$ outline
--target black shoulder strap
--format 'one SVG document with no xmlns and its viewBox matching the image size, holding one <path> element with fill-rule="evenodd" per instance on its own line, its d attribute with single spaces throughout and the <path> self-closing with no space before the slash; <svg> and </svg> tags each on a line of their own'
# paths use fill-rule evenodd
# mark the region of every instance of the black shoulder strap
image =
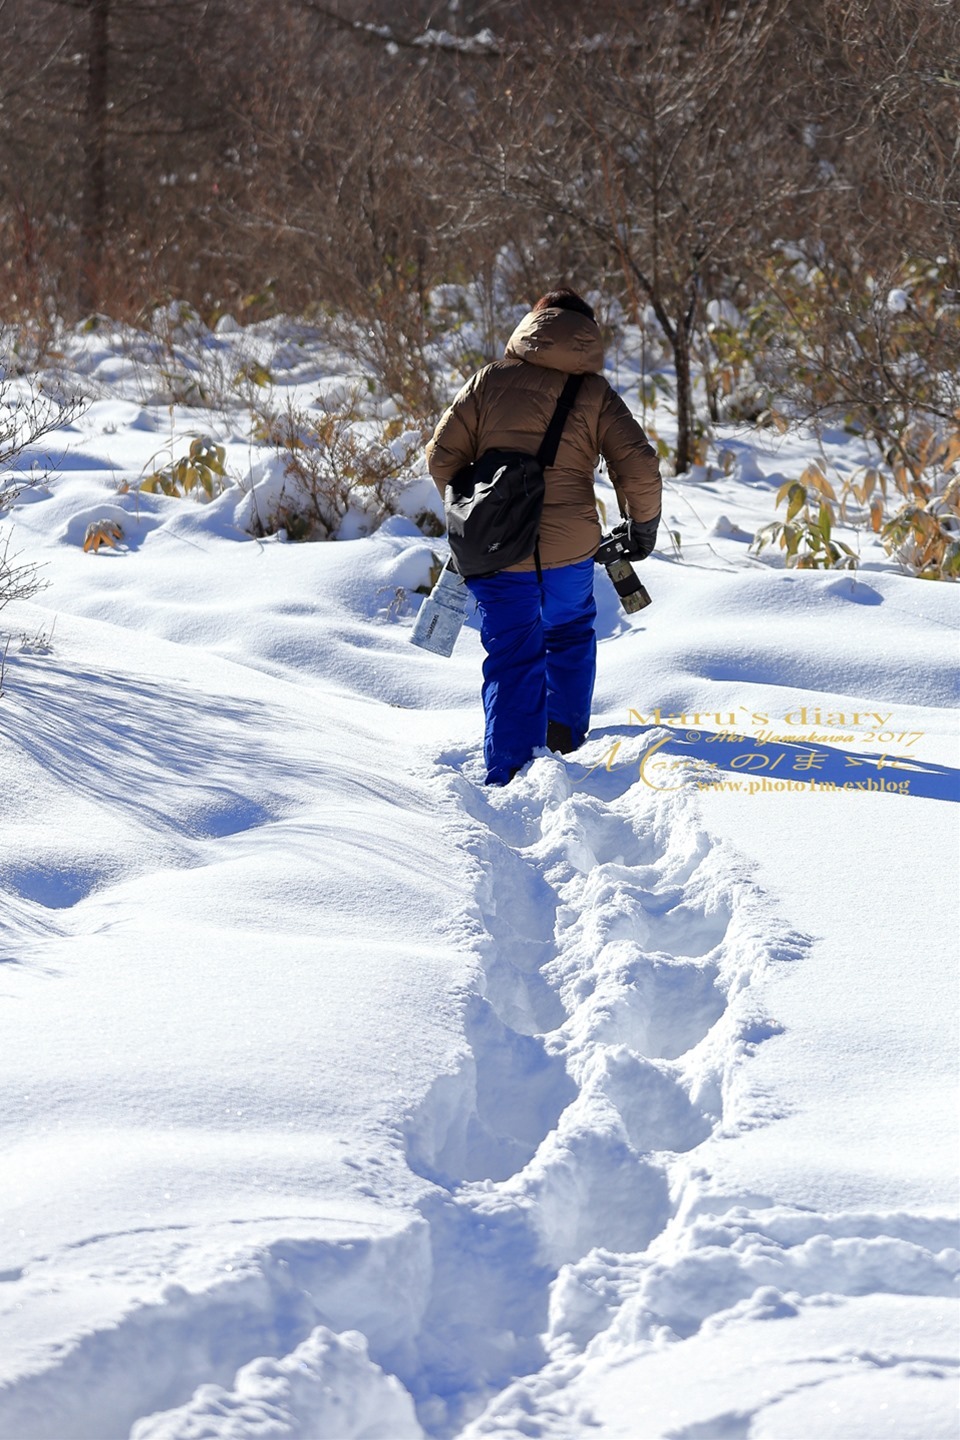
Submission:
<svg viewBox="0 0 960 1440">
<path fill-rule="evenodd" d="M 537 461 L 543 471 L 554 464 L 559 444 L 567 418 L 573 406 L 583 378 L 583 374 L 573 374 L 568 377 L 558 399 L 557 404 L 546 433 L 537 453 Z"/>
</svg>

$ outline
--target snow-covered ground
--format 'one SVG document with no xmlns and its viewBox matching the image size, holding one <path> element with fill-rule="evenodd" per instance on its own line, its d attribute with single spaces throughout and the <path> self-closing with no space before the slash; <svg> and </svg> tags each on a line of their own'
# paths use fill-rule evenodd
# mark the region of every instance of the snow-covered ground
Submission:
<svg viewBox="0 0 960 1440">
<path fill-rule="evenodd" d="M 178 454 L 200 433 L 225 445 L 227 474 L 247 484 L 267 471 L 241 411 L 165 406 L 161 366 L 116 335 L 70 337 L 63 365 L 90 400 L 83 415 L 16 463 L 59 472 L 16 506 L 15 548 L 46 565 L 47 591 L 2 613 L 9 643 L 0 702 L 0 1071 L 3 1083 L 0 1242 L 0 1435 L 6 1440 L 398 1440 L 418 1436 L 748 1440 L 947 1440 L 957 1429 L 957 890 L 956 587 L 901 576 L 871 537 L 857 574 L 788 571 L 747 551 L 780 486 L 816 453 L 813 438 L 729 430 L 726 465 L 668 486 L 664 513 L 684 558 L 666 541 L 642 569 L 654 605 L 628 620 L 599 570 L 599 674 L 592 737 L 575 757 L 540 756 L 504 791 L 481 786 L 478 632 L 471 620 L 449 661 L 412 648 L 409 630 L 438 542 L 399 515 L 370 537 L 304 546 L 248 537 L 249 497 L 234 483 L 209 504 L 135 491 L 160 445 Z M 306 405 L 345 380 L 346 363 L 269 325 L 209 342 L 226 370 L 244 346 Z M 87 525 L 120 519 L 125 544 L 84 553 Z M 859 464 L 857 441 L 837 433 L 822 442 L 836 467 Z"/>
</svg>

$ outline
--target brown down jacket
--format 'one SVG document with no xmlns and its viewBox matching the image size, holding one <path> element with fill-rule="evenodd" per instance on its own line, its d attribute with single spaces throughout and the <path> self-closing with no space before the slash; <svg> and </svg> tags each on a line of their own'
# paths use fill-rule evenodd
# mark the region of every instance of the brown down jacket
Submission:
<svg viewBox="0 0 960 1440">
<path fill-rule="evenodd" d="M 601 530 L 594 492 L 594 470 L 600 455 L 605 461 L 624 517 L 641 521 L 654 519 L 661 510 L 661 481 L 656 453 L 630 410 L 602 376 L 603 350 L 598 324 L 576 311 L 554 308 L 528 312 L 508 341 L 504 359 L 482 368 L 464 385 L 441 418 L 426 451 L 429 470 L 443 498 L 449 480 L 463 467 L 491 448 L 537 453 L 567 375 L 580 372 L 585 375 L 562 435 L 555 464 L 545 472 L 545 496 L 539 539 L 542 567 L 549 568 L 572 564 L 593 556 L 601 540 Z M 530 571 L 535 565 L 532 557 L 509 569 Z"/>
</svg>

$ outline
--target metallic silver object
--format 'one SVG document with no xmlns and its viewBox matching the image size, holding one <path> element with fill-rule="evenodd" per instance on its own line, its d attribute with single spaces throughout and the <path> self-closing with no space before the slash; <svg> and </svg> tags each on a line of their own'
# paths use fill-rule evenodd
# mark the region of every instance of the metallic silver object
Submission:
<svg viewBox="0 0 960 1440">
<path fill-rule="evenodd" d="M 451 655 L 465 619 L 469 593 L 463 579 L 452 566 L 452 561 L 448 560 L 430 594 L 424 601 L 418 613 L 411 636 L 412 643 L 429 652 L 447 657 Z"/>
</svg>

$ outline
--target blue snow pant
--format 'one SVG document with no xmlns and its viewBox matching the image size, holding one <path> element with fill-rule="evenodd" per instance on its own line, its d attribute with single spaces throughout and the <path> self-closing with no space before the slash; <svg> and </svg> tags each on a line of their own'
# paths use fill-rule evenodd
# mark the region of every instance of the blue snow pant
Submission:
<svg viewBox="0 0 960 1440">
<path fill-rule="evenodd" d="M 542 570 L 542 584 L 535 572 L 503 571 L 493 576 L 469 578 L 466 582 L 478 605 L 484 651 L 482 696 L 485 715 L 484 757 L 487 767 L 486 784 L 506 784 L 546 741 L 548 720 L 570 727 L 574 749 L 582 743 L 588 729 L 596 669 L 595 603 L 593 593 L 594 562 L 592 558 L 571 565 Z"/>
</svg>

